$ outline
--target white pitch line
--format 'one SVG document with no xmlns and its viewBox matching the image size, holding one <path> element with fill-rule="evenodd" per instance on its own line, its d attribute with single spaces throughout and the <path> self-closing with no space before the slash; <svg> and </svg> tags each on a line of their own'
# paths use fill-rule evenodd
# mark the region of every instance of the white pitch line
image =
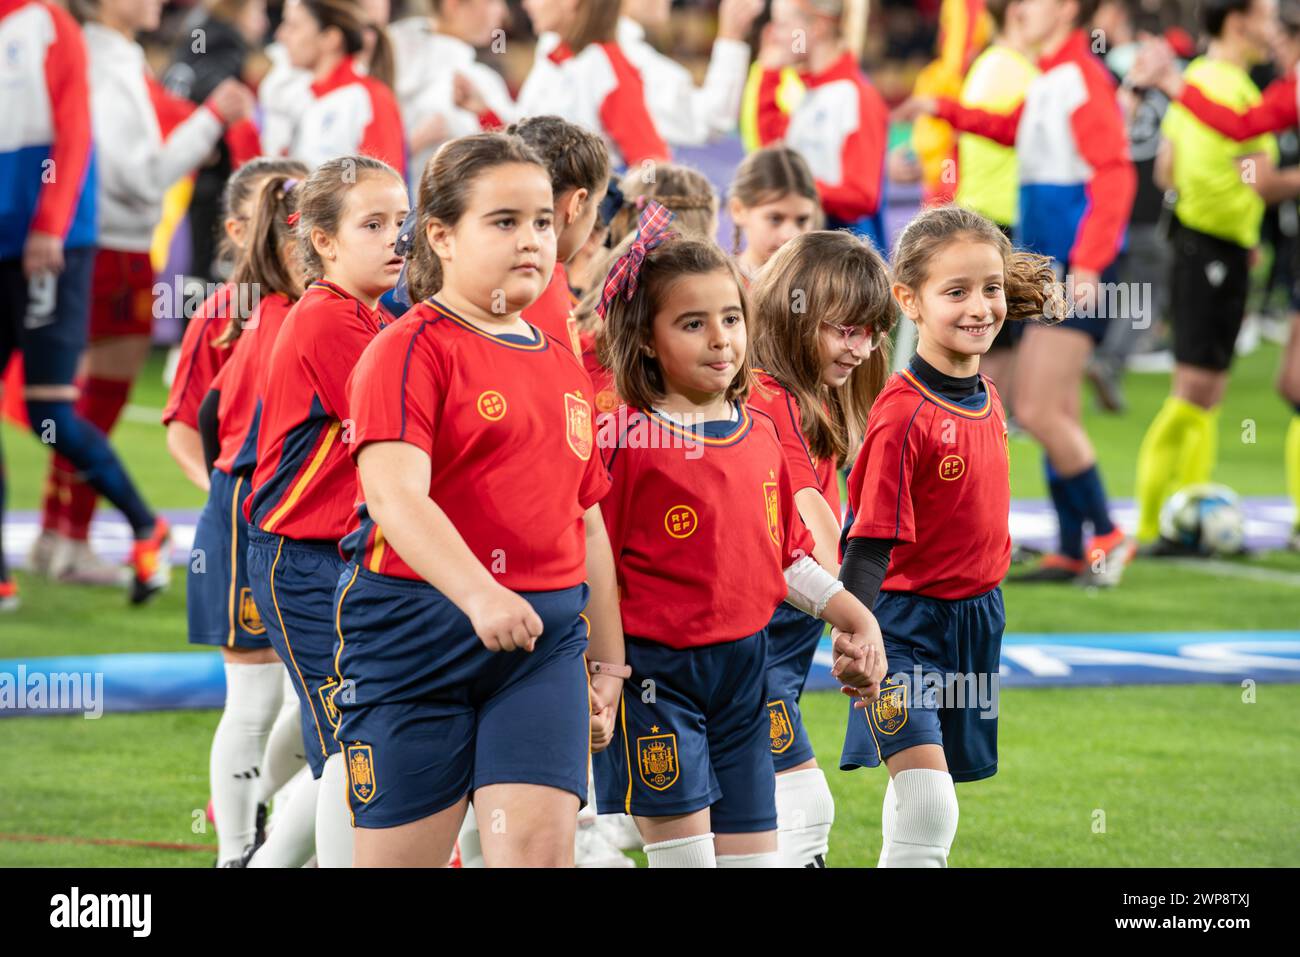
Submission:
<svg viewBox="0 0 1300 957">
<path fill-rule="evenodd" d="M 1258 567 L 1208 559 L 1186 558 L 1170 558 L 1160 560 L 1164 563 L 1212 575 L 1219 575 L 1275 584 L 1281 584 L 1300 588 L 1300 574 L 1275 569 Z"/>
</svg>

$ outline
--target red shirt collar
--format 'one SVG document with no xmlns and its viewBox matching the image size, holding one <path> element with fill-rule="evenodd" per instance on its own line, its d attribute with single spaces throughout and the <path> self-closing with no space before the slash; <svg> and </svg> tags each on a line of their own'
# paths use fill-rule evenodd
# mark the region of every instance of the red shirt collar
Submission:
<svg viewBox="0 0 1300 957">
<path fill-rule="evenodd" d="M 360 76 L 356 71 L 353 58 L 346 56 L 326 78 L 311 84 L 311 91 L 317 98 L 337 89 L 359 80 Z"/>
<path fill-rule="evenodd" d="M 1040 57 L 1038 64 L 1040 70 L 1045 72 L 1063 63 L 1072 61 L 1077 62 L 1084 59 L 1091 54 L 1088 42 L 1088 36 L 1083 29 L 1076 29 L 1071 33 L 1057 50 L 1051 54 Z"/>
<path fill-rule="evenodd" d="M 821 73 L 801 73 L 800 77 L 805 86 L 813 87 L 839 80 L 855 78 L 859 71 L 856 59 L 851 51 L 846 51 Z"/>
<path fill-rule="evenodd" d="M 547 54 L 547 58 L 554 64 L 559 65 L 573 58 L 574 54 L 567 42 L 561 41 L 558 45 Z"/>
</svg>

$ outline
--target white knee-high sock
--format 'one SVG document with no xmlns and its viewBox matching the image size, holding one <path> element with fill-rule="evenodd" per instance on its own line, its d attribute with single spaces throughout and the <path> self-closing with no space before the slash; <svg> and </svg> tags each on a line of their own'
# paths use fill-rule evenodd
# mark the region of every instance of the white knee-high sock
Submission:
<svg viewBox="0 0 1300 957">
<path fill-rule="evenodd" d="M 834 818 L 834 800 L 824 773 L 819 767 L 800 770 L 776 775 L 776 803 L 778 815 L 778 844 L 784 867 L 809 867 L 824 866 L 824 858 L 828 850 L 829 835 Z M 724 866 L 720 856 L 719 867 Z"/>
<path fill-rule="evenodd" d="M 893 835 L 897 818 L 897 797 L 893 782 L 892 776 L 888 782 L 882 805 L 882 846 L 877 867 L 882 868 L 888 866 L 887 860 L 889 848 Z"/>
<path fill-rule="evenodd" d="M 285 678 L 282 705 L 275 719 L 267 740 L 262 761 L 262 773 L 259 780 L 258 799 L 260 803 L 269 804 L 273 798 L 306 764 L 304 743 L 302 737 L 299 702 L 287 669 L 283 669 Z"/>
<path fill-rule="evenodd" d="M 226 698 L 224 710 L 213 737 L 210 755 L 210 785 L 218 844 L 218 864 L 239 859 L 245 847 L 253 842 L 255 810 L 260 763 L 269 731 L 281 704 L 282 664 L 225 664 Z"/>
<path fill-rule="evenodd" d="M 911 769 L 899 772 L 893 779 L 899 803 L 893 837 L 889 843 L 887 867 L 946 867 L 948 854 L 958 826 L 958 806 L 953 780 L 948 772 L 929 769 Z"/>
<path fill-rule="evenodd" d="M 467 807 L 465 816 L 458 837 L 458 843 L 462 868 L 485 868 L 485 862 L 475 812 L 472 802 Z"/>
<path fill-rule="evenodd" d="M 649 868 L 716 868 L 718 864 L 715 855 L 712 833 L 667 841 L 644 845 Z"/>
<path fill-rule="evenodd" d="M 274 818 L 274 826 L 270 828 L 266 841 L 253 856 L 247 866 L 251 868 L 298 868 L 304 866 L 315 852 L 317 806 L 320 782 L 312 777 L 305 767 L 302 779 L 296 776 L 281 799 L 286 805 L 277 808 Z"/>
<path fill-rule="evenodd" d="M 335 753 L 327 758 L 320 780 L 316 817 L 316 852 L 318 867 L 353 867 L 353 831 L 347 790 L 348 786 L 347 774 L 341 753 Z"/>
<path fill-rule="evenodd" d="M 716 856 L 716 868 L 781 868 L 789 865 L 783 862 L 782 852 L 778 851 L 758 853 Z"/>
</svg>

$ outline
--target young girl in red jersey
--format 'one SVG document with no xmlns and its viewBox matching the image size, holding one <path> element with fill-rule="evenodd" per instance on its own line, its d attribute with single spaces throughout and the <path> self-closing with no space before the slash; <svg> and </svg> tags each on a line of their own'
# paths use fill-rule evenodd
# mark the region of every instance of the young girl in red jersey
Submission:
<svg viewBox="0 0 1300 957">
<path fill-rule="evenodd" d="M 341 682 L 339 739 L 346 751 L 358 866 L 440 866 L 448 860 L 470 797 L 480 823 L 483 858 L 488 866 L 572 866 L 577 811 L 587 792 L 588 752 L 607 745 L 625 670 L 610 549 L 597 503 L 609 486 L 594 440 L 588 379 L 574 353 L 521 318 L 521 311 L 542 293 L 556 257 L 551 177 L 538 155 L 516 136 L 479 134 L 445 143 L 423 174 L 408 282 L 416 305 L 368 346 L 348 387 L 362 495 L 359 526 L 343 543 L 352 560 L 338 587 L 336 669 Z"/>
<path fill-rule="evenodd" d="M 732 252 L 738 267 L 747 281 L 752 281 L 777 250 L 794 237 L 818 228 L 822 215 L 815 181 L 806 162 L 799 153 L 787 147 L 766 147 L 748 154 L 738 167 L 728 192 L 728 209 L 734 224 Z"/>
<path fill-rule="evenodd" d="M 534 149 L 547 165 L 553 185 L 556 234 L 556 264 L 543 295 L 522 312 L 524 320 L 569 344 L 576 354 L 581 355 L 577 326 L 572 317 L 575 302 L 565 266 L 582 248 L 592 231 L 609 183 L 609 155 L 602 141 L 595 134 L 555 116 L 529 117 L 508 128 L 506 132 L 518 136 Z"/>
<path fill-rule="evenodd" d="M 884 385 L 889 369 L 887 337 L 896 317 L 886 264 L 868 243 L 843 231 L 805 233 L 790 240 L 774 255 L 751 292 L 757 333 L 753 345 L 758 377 L 749 404 L 769 414 L 782 445 L 797 508 L 814 539 L 813 557 L 825 568 L 837 572 L 841 516 L 838 470 L 860 444 L 871 404 Z M 799 700 L 824 628 L 820 620 L 783 603 L 770 621 L 765 699 L 770 722 L 771 752 L 777 776 L 778 841 L 784 862 L 797 867 L 824 867 L 835 803 L 803 725 Z"/>
<path fill-rule="evenodd" d="M 168 451 L 187 478 L 205 493 L 209 491 L 210 470 L 205 462 L 202 439 L 199 433 L 198 411 L 214 377 L 231 354 L 231 349 L 216 342 L 232 318 L 231 305 L 238 302 L 230 283 L 221 283 L 188 320 L 179 350 L 179 357 L 162 417 L 166 429 Z M 219 257 L 239 257 L 244 248 L 256 200 L 266 179 L 275 175 L 305 179 L 309 172 L 303 165 L 290 160 L 261 157 L 242 165 L 227 180 L 222 197 L 224 239 Z"/>
<path fill-rule="evenodd" d="M 313 167 L 343 155 L 357 153 L 378 159 L 404 172 L 406 166 L 406 147 L 400 112 L 392 88 L 392 51 L 383 28 L 371 26 L 356 0 L 288 0 L 276 38 L 283 46 L 293 67 L 312 72 L 311 97 L 296 120 L 289 155 Z M 368 37 L 373 45 L 363 74 L 356 60 L 367 47 Z"/>
<path fill-rule="evenodd" d="M 1009 566 L 1009 457 L 1005 416 L 994 385 L 978 373 L 979 362 L 1004 322 L 1044 315 L 1044 299 L 1057 286 L 1049 259 L 1013 250 L 1003 233 L 987 219 L 958 206 L 926 209 L 907 226 L 895 247 L 893 294 L 905 315 L 917 325 L 919 342 L 909 368 L 891 377 L 871 408 L 865 440 L 847 483 L 853 516 L 840 574 L 848 589 L 876 612 L 884 637 L 890 675 L 874 704 L 853 703 L 840 768 L 886 765 L 891 779 L 884 798 L 880 867 L 945 867 L 959 817 L 954 782 L 979 780 L 997 772 L 997 677 L 1005 618 L 999 585 Z M 1054 300 L 1049 315 L 1064 315 Z"/>
<path fill-rule="evenodd" d="M 238 866 L 245 848 L 258 842 L 255 811 L 260 765 L 267 738 L 281 705 L 284 668 L 271 645 L 248 582 L 247 531 L 243 510 L 255 460 L 260 374 L 281 325 L 304 285 L 295 235 L 297 177 L 282 173 L 265 177 L 248 230 L 248 240 L 231 281 L 232 287 L 258 289 L 259 300 L 251 317 L 232 316 L 216 345 L 231 354 L 215 377 L 197 415 L 211 473 L 209 497 L 196 528 L 194 546 L 203 560 L 189 563 L 187 610 L 190 643 L 220 646 L 225 665 L 227 691 L 224 711 L 213 738 L 210 763 L 210 789 L 219 844 L 218 866 Z"/>
<path fill-rule="evenodd" d="M 744 292 L 734 266 L 713 242 L 675 237 L 667 229 L 670 213 L 654 202 L 647 205 L 635 242 L 607 278 L 602 346 L 626 404 L 601 432 L 613 485 L 602 505 L 614 552 L 633 693 L 623 693 L 615 741 L 595 759 L 600 811 L 635 815 L 651 867 L 779 866 L 774 776 L 765 693 L 767 625 L 783 599 L 840 627 L 834 674 L 870 697 L 883 673 L 883 650 L 873 616 L 810 556 L 815 545 L 795 507 L 790 474 L 770 416 L 745 405 L 752 377 Z"/>
<path fill-rule="evenodd" d="M 250 585 L 270 641 L 291 672 L 301 706 L 304 743 L 314 778 L 319 782 L 316 846 L 320 866 L 349 866 L 352 853 L 350 824 L 345 801 L 345 773 L 334 736 L 337 716 L 335 705 L 333 590 L 344 567 L 337 546 L 352 520 L 357 475 L 346 450 L 354 426 L 344 386 L 363 349 L 382 327 L 377 299 L 395 283 L 403 262 L 393 249 L 408 203 L 403 178 L 390 166 L 367 156 L 345 156 L 324 163 L 295 190 L 300 218 L 297 227 L 306 275 L 315 278 L 283 323 L 263 376 L 253 489 L 245 507 L 250 522 L 248 564 Z"/>
<path fill-rule="evenodd" d="M 616 167 L 634 167 L 648 161 L 668 160 L 670 152 L 650 116 L 641 76 L 616 41 L 619 5 L 615 0 L 530 0 L 524 5 L 538 40 L 533 66 L 519 94 L 517 105 L 519 116 L 555 114 L 598 133 L 605 139 Z"/>
</svg>

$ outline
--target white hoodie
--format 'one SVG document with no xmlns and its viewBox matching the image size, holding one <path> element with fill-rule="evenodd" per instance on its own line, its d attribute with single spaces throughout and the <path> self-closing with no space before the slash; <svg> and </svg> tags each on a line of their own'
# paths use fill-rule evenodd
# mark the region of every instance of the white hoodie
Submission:
<svg viewBox="0 0 1300 957">
<path fill-rule="evenodd" d="M 149 252 L 155 227 L 161 218 L 163 196 L 170 186 L 197 168 L 212 151 L 223 135 L 224 124 L 211 109 L 201 105 L 164 140 L 148 90 L 144 52 L 138 44 L 119 33 L 92 21 L 83 27 L 89 62 L 92 126 L 98 181 L 99 246 L 120 251 Z"/>
</svg>

